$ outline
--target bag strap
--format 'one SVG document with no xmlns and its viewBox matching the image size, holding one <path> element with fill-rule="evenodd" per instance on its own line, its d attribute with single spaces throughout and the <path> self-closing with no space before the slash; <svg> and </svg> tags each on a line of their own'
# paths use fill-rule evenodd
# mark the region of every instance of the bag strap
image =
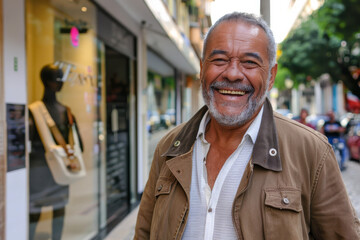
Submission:
<svg viewBox="0 0 360 240">
<path fill-rule="evenodd" d="M 46 118 L 45 119 L 45 115 L 47 112 L 47 110 L 45 114 L 43 109 L 45 104 L 41 101 L 35 101 L 28 106 L 33 116 L 35 124 L 42 142 L 44 147 L 46 151 L 48 151 L 52 145 L 56 145 L 55 139 L 54 138 L 49 128 L 49 125 Z"/>
<path fill-rule="evenodd" d="M 74 145 L 73 124 L 73 118 L 71 113 L 70 108 L 66 107 L 67 114 L 69 123 L 69 134 L 68 136 L 69 140 L 69 144 L 67 145 L 61 133 L 55 123 L 53 126 L 49 127 L 56 141 L 61 145 L 65 152 L 67 156 L 67 159 L 63 159 L 68 169 L 73 172 L 78 172 L 81 170 L 81 166 L 79 162 L 79 161 L 75 155 Z"/>
<path fill-rule="evenodd" d="M 74 144 L 73 136 L 72 132 L 73 118 L 71 113 L 70 108 L 66 107 L 67 111 L 67 114 L 69 122 L 70 127 L 69 128 L 69 143 L 70 147 L 69 149 L 61 133 L 55 123 L 48 111 L 45 105 L 43 103 L 42 108 L 43 116 L 44 116 L 48 126 L 58 144 L 61 145 L 68 157 L 69 157 L 73 156 L 74 152 L 73 148 Z"/>
<path fill-rule="evenodd" d="M 69 107 L 66 107 L 67 113 L 69 123 L 69 127 L 68 144 L 70 145 L 71 149 L 74 149 L 74 141 L 73 126 L 74 122 L 73 117 L 71 111 Z"/>
</svg>

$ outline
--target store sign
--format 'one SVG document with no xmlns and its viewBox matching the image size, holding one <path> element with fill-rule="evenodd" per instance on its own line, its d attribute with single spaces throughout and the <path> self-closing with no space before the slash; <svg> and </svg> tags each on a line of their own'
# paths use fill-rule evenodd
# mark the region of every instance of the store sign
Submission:
<svg viewBox="0 0 360 240">
<path fill-rule="evenodd" d="M 97 86 L 96 78 L 97 77 L 92 75 L 92 68 L 89 66 L 86 67 L 87 71 L 83 71 L 79 70 L 79 72 L 74 71 L 77 69 L 81 69 L 84 67 L 80 66 L 76 66 L 73 64 L 60 61 L 56 61 L 53 65 L 58 66 L 63 70 L 63 76 L 62 81 L 65 82 L 70 82 L 71 85 L 77 84 L 81 85 L 88 84 L 95 87 Z"/>
<path fill-rule="evenodd" d="M 76 27 L 72 27 L 70 31 L 70 37 L 71 43 L 73 47 L 78 47 L 79 45 L 79 32 L 77 28 Z"/>
</svg>

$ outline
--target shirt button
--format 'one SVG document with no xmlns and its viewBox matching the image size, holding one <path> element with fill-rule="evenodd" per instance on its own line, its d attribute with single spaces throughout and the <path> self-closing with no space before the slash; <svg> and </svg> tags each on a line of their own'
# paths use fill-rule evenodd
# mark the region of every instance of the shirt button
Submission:
<svg viewBox="0 0 360 240">
<path fill-rule="evenodd" d="M 286 198 L 282 198 L 284 199 L 282 200 L 284 204 L 288 205 L 290 203 L 289 199 L 285 197 Z"/>
<path fill-rule="evenodd" d="M 210 213 L 212 212 L 212 208 L 210 207 L 208 210 L 209 214 Z"/>
</svg>

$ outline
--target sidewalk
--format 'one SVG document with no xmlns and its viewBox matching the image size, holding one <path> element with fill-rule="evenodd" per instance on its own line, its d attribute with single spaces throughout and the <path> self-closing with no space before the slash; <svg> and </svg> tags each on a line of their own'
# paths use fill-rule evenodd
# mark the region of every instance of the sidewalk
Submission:
<svg viewBox="0 0 360 240">
<path fill-rule="evenodd" d="M 105 240 L 132 240 L 134 236 L 135 230 L 135 225 L 138 211 L 139 207 L 137 207 L 117 226 L 105 237 Z"/>
<path fill-rule="evenodd" d="M 342 171 L 343 180 L 345 184 L 347 190 L 351 201 L 355 210 L 356 210 L 357 214 L 357 215 L 360 219 L 360 189 L 359 185 L 360 179 L 360 163 L 352 161 L 347 161 L 346 166 L 347 166 L 346 170 Z"/>
</svg>

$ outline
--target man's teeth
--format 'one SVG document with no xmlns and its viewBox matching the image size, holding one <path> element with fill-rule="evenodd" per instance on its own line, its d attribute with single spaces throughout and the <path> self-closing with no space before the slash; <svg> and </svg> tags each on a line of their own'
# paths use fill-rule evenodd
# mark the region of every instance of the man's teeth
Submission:
<svg viewBox="0 0 360 240">
<path fill-rule="evenodd" d="M 245 92 L 243 91 L 229 90 L 221 90 L 220 88 L 219 92 L 222 94 L 226 94 L 237 95 L 245 95 Z"/>
</svg>

